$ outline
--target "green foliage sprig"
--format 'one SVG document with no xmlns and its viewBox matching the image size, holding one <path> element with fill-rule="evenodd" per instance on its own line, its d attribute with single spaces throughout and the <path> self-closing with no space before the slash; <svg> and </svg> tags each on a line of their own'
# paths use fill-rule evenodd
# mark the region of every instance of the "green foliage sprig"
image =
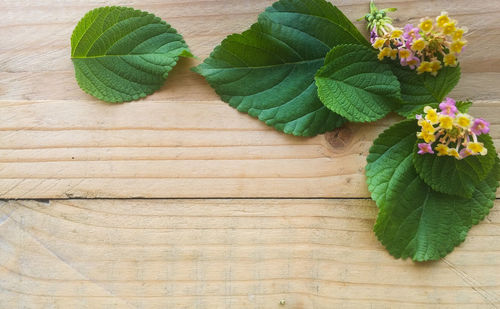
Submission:
<svg viewBox="0 0 500 309">
<path fill-rule="evenodd" d="M 445 14 L 438 16 L 436 30 L 430 20 L 424 20 L 418 29 L 409 24 L 404 31 L 393 27 L 387 13 L 396 9 L 378 10 L 373 2 L 366 17 L 374 49 L 339 9 L 324 0 L 280 0 L 267 9 L 247 31 L 227 37 L 195 71 L 204 76 L 224 101 L 241 111 L 249 114 L 286 133 L 302 136 L 316 135 L 340 126 L 344 121 L 367 122 L 378 120 L 393 111 L 409 119 L 395 125 L 379 136 L 370 150 L 366 172 L 369 189 L 380 211 L 374 230 L 377 236 L 391 254 L 398 258 L 411 258 L 417 261 L 435 260 L 445 256 L 464 240 L 469 229 L 483 219 L 492 207 L 498 183 L 500 169 L 495 149 L 489 135 L 483 134 L 478 141 L 489 153 L 484 156 L 472 152 L 466 157 L 451 158 L 455 144 L 442 146 L 424 143 L 418 130 L 420 123 L 415 116 L 427 110 L 438 107 L 460 79 L 460 68 L 451 52 L 464 44 L 462 40 L 463 29 L 455 29 L 455 23 Z M 433 154 L 420 155 L 419 147 L 441 149 L 440 156 Z M 444 51 L 426 50 L 425 40 L 420 38 L 419 31 L 426 35 L 425 39 Z M 471 103 L 458 102 L 455 106 L 465 114 Z M 426 59 L 427 55 L 433 55 L 443 53 L 444 58 Z M 450 151 L 450 156 L 442 157 L 443 146 Z M 458 41 L 448 45 L 446 39 L 451 36 Z M 446 32 L 453 28 L 456 33 Z"/>
</svg>

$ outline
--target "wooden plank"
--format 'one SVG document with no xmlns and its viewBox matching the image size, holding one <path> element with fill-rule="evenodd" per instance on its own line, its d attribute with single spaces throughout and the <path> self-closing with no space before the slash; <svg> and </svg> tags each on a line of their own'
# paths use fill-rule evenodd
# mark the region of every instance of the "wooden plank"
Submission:
<svg viewBox="0 0 500 309">
<path fill-rule="evenodd" d="M 69 40 L 72 29 L 85 12 L 97 6 L 117 4 L 132 6 L 153 12 L 168 21 L 184 35 L 193 52 L 202 59 L 228 34 L 246 29 L 272 1 L 209 0 L 201 1 L 178 0 L 118 1 L 24 1 L 2 0 L 0 4 L 2 15 L 0 22 L 0 170 L 0 198 L 138 197 L 368 197 L 363 172 L 367 150 L 378 133 L 395 121 L 394 117 L 369 125 L 352 124 L 329 134 L 310 139 L 296 138 L 279 133 L 246 115 L 239 113 L 222 102 L 202 78 L 189 70 L 199 60 L 184 60 L 176 67 L 162 90 L 144 100 L 120 105 L 109 105 L 93 99 L 78 88 L 69 56 L 70 51 Z M 493 122 L 492 134 L 498 147 L 500 94 L 500 56 L 496 51 L 500 38 L 498 1 L 484 1 L 471 6 L 469 1 L 461 0 L 437 4 L 430 0 L 417 1 L 378 1 L 380 6 L 399 6 L 395 23 L 418 22 L 419 16 L 439 14 L 440 10 L 446 10 L 470 28 L 468 38 L 470 44 L 463 58 L 463 79 L 454 94 L 457 98 L 483 99 L 471 110 L 475 115 L 484 117 Z M 348 0 L 336 2 L 352 21 L 367 11 L 367 0 Z M 363 22 L 356 22 L 357 27 L 363 28 Z"/>
<path fill-rule="evenodd" d="M 472 229 L 467 241 L 446 258 L 438 262 L 420 264 L 392 259 L 371 232 L 377 207 L 368 200 L 69 200 L 48 202 L 14 201 L 0 202 L 0 308 L 52 307 L 57 308 L 279 308 L 280 299 L 286 301 L 284 308 L 454 308 L 492 308 L 500 305 L 500 243 L 494 240 L 499 237 L 500 211 L 496 207 L 485 221 Z"/>
<path fill-rule="evenodd" d="M 137 102 L 114 106 L 94 102 L 78 101 L 2 101 L 0 107 L 0 198 L 104 197 L 369 197 L 365 183 L 364 168 L 369 147 L 378 134 L 395 121 L 394 117 L 372 124 L 350 124 L 332 133 L 312 138 L 299 138 L 281 134 L 217 101 L 213 104 L 188 101 L 181 102 L 169 101 L 164 102 L 152 101 Z M 493 120 L 492 133 L 496 146 L 500 146 L 500 116 L 496 117 L 500 110 L 500 101 L 477 102 L 472 110 L 473 114 Z"/>
</svg>

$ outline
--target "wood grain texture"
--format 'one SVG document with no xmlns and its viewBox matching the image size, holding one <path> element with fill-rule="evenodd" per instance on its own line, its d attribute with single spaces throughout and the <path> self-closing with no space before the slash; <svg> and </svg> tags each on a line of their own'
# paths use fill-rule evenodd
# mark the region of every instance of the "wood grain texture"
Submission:
<svg viewBox="0 0 500 309">
<path fill-rule="evenodd" d="M 419 264 L 393 259 L 378 242 L 371 230 L 377 207 L 370 200 L 68 200 L 47 202 L 13 201 L 0 203 L 0 308 L 308 308 L 494 308 L 500 305 L 500 243 L 495 240 L 499 237 L 500 213 L 496 207 L 484 223 L 472 229 L 467 241 L 446 258 L 438 262 Z M 279 306 L 280 299 L 286 301 L 286 306 Z"/>
<path fill-rule="evenodd" d="M 0 200 L 0 308 L 332 308 L 500 308 L 500 214 L 498 204 L 483 223 L 473 228 L 465 243 L 440 262 L 419 264 L 392 259 L 371 232 L 377 208 L 369 199 L 364 177 L 365 157 L 374 138 L 398 118 L 392 116 L 369 126 L 353 124 L 316 138 L 297 138 L 280 133 L 224 104 L 200 76 L 188 70 L 200 61 L 183 59 L 171 74 L 162 90 L 141 101 L 111 106 L 93 99 L 78 88 L 70 59 L 70 34 L 80 18 L 90 9 L 106 5 L 124 5 L 146 10 L 163 18 L 184 35 L 193 52 L 202 60 L 227 34 L 244 31 L 273 0 L 70 0 L 54 1 L 0 0 L 0 199 L 64 199 L 60 200 Z M 500 148 L 500 55 L 497 51 L 500 41 L 500 1 L 432 0 L 378 0 L 380 7 L 398 7 L 395 23 L 417 22 L 422 15 L 434 16 L 444 9 L 470 29 L 467 40 L 471 43 L 462 59 L 463 77 L 453 95 L 459 99 L 471 98 L 477 101 L 471 112 L 492 122 L 492 137 Z M 368 0 L 335 1 L 352 21 L 366 13 Z M 275 197 L 280 199 L 166 199 L 129 200 L 134 197 L 156 198 L 173 197 Z M 332 197 L 337 199 L 281 199 L 286 197 Z M 74 200 L 70 198 L 123 198 L 119 199 Z"/>
<path fill-rule="evenodd" d="M 369 147 L 378 134 L 395 121 L 394 117 L 369 125 L 350 124 L 337 131 L 309 139 L 293 137 L 278 132 L 222 104 L 208 104 L 197 102 L 171 102 L 145 101 L 114 106 L 95 102 L 69 101 L 27 101 L 22 104 L 1 101 L 0 125 L 0 198 L 104 197 L 369 197 L 365 183 L 364 168 Z M 500 119 L 491 114 L 500 110 L 500 102 L 477 102 L 472 112 L 487 119 Z M 493 121 L 492 135 L 498 148 L 500 144 L 500 122 Z M 31 126 L 18 130 L 19 118 L 11 115 L 23 115 L 23 121 Z"/>
<path fill-rule="evenodd" d="M 163 18 L 184 35 L 193 52 L 202 60 L 227 34 L 244 31 L 273 0 L 134 0 L 116 1 L 90 0 L 38 1 L 0 0 L 0 199 L 61 198 L 65 200 L 0 200 L 0 308 L 351 308 L 500 308 L 500 214 L 498 204 L 483 223 L 473 228 L 465 243 L 440 262 L 419 264 L 392 259 L 371 232 L 377 208 L 369 199 L 364 177 L 365 157 L 374 138 L 398 118 L 392 116 L 371 125 L 352 124 L 316 138 L 298 138 L 278 133 L 262 123 L 225 105 L 201 77 L 188 70 L 200 61 L 183 59 L 171 74 L 162 90 L 141 101 L 111 106 L 93 99 L 78 88 L 70 59 L 70 34 L 80 18 L 91 8 L 107 5 L 126 5 L 149 11 Z M 471 43 L 462 59 L 463 77 L 453 95 L 459 99 L 471 98 L 477 101 L 471 112 L 492 122 L 492 137 L 500 148 L 500 55 L 497 51 L 500 41 L 500 1 L 433 0 L 378 0 L 380 7 L 398 7 L 395 23 L 417 22 L 422 15 L 434 16 L 444 9 L 470 29 L 467 40 Z M 335 1 L 352 21 L 366 13 L 368 0 Z M 156 198 L 171 197 L 275 197 L 280 199 L 129 200 L 134 197 Z M 282 199 L 284 197 L 326 197 L 355 199 Z M 74 200 L 70 198 L 124 198 L 113 200 Z"/>
<path fill-rule="evenodd" d="M 373 139 L 394 121 L 395 117 L 370 125 L 349 125 L 333 133 L 309 139 L 291 137 L 274 131 L 255 119 L 236 111 L 222 102 L 202 78 L 189 70 L 199 60 L 184 60 L 174 69 L 162 90 L 141 101 L 118 105 L 109 105 L 93 99 L 78 88 L 70 59 L 69 38 L 76 23 L 87 11 L 97 6 L 119 4 L 149 11 L 165 19 L 183 35 L 194 53 L 202 60 L 228 34 L 245 30 L 272 1 L 214 0 L 82 1 L 25 1 L 3 0 L 0 4 L 0 157 L 0 198 L 140 197 L 368 197 L 363 172 L 366 154 Z M 471 6 L 469 1 L 381 1 L 379 6 L 397 6 L 396 23 L 417 22 L 422 15 L 434 16 L 445 10 L 470 29 L 467 39 L 470 43 L 462 60 L 464 74 L 459 86 L 453 93 L 456 98 L 482 100 L 475 105 L 471 112 L 493 122 L 492 134 L 498 147 L 499 142 L 500 54 L 496 52 L 500 42 L 500 1 L 480 1 Z M 335 1 L 352 21 L 365 14 L 368 0 Z M 361 30 L 364 26 L 362 22 L 356 22 Z"/>
</svg>

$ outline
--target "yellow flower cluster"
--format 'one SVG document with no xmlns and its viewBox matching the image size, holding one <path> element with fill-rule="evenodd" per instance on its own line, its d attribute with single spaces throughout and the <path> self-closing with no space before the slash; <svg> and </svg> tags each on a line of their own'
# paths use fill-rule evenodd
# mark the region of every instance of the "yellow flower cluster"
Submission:
<svg viewBox="0 0 500 309">
<path fill-rule="evenodd" d="M 443 55 L 443 62 L 445 66 L 455 66 L 458 64 L 457 57 L 463 50 L 463 48 L 467 45 L 467 41 L 463 40 L 463 35 L 467 32 L 467 28 L 458 28 L 457 26 L 458 22 L 450 18 L 447 12 L 442 12 L 441 15 L 436 18 L 436 26 L 433 25 L 431 19 L 423 20 L 419 26 L 429 39 L 429 44 L 438 43 L 433 45 L 441 44 L 443 46 L 438 46 L 437 51 Z M 432 30 L 437 27 L 436 31 Z"/>
<path fill-rule="evenodd" d="M 477 136 L 489 132 L 489 123 L 480 118 L 476 119 L 467 114 L 458 112 L 455 106 L 455 101 L 447 97 L 447 100 L 440 104 L 440 112 L 436 109 L 429 106 L 425 107 L 424 111 L 424 115 L 417 115 L 418 123 L 421 130 L 417 133 L 417 137 L 426 143 L 418 143 L 419 154 L 424 154 L 428 153 L 433 154 L 435 150 L 438 156 L 451 156 L 460 160 L 472 155 L 486 155 L 488 151 L 484 144 L 478 141 Z M 438 145 L 433 145 L 436 141 Z"/>
<path fill-rule="evenodd" d="M 396 28 L 389 24 L 377 29 L 382 33 L 373 31 L 371 36 L 372 46 L 380 51 L 378 57 L 380 61 L 387 57 L 394 60 L 399 57 L 400 62 L 402 66 L 408 66 L 412 69 L 416 69 L 418 74 L 429 73 L 436 76 L 443 66 L 447 66 L 454 67 L 458 65 L 457 57 L 468 43 L 462 38 L 468 29 L 457 27 L 457 21 L 450 18 L 446 12 L 442 12 L 434 21 L 428 18 L 423 18 L 417 28 L 410 24 L 406 25 L 403 29 Z"/>
</svg>

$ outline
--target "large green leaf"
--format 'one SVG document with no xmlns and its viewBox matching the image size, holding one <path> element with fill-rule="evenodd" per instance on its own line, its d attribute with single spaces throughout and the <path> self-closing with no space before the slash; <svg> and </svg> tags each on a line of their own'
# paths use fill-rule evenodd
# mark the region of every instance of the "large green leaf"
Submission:
<svg viewBox="0 0 500 309">
<path fill-rule="evenodd" d="M 88 12 L 80 21 L 74 30 L 71 39 L 72 50 L 71 55 L 78 83 L 84 91 L 102 100 L 110 102 L 121 102 L 135 100 L 150 94 L 162 86 L 169 72 L 177 63 L 179 56 L 191 56 L 187 46 L 180 35 L 171 26 L 152 14 L 124 7 L 101 7 Z"/>
<path fill-rule="evenodd" d="M 418 127 L 416 120 L 407 120 L 396 124 L 382 133 L 374 142 L 367 158 L 366 174 L 368 187 L 372 198 L 377 204 L 379 208 L 384 208 L 389 194 L 398 194 L 393 187 L 402 181 L 400 179 L 406 177 L 405 173 L 410 167 L 413 168 L 412 158 L 413 146 L 417 140 L 416 133 Z"/>
<path fill-rule="evenodd" d="M 417 154 L 416 143 L 413 155 L 414 165 L 422 180 L 434 190 L 439 192 L 471 198 L 476 185 L 488 175 L 495 162 L 496 156 L 496 150 L 490 135 L 480 135 L 478 138 L 488 150 L 487 156 L 470 156 L 464 159 L 460 160 L 447 156 L 438 156 L 434 154 L 427 154 L 421 155 Z"/>
<path fill-rule="evenodd" d="M 433 190 L 418 176 L 412 161 L 417 127 L 416 120 L 405 120 L 384 131 L 375 141 L 370 150 L 366 171 L 368 184 L 373 198 L 379 207 L 379 214 L 374 229 L 378 238 L 387 248 L 390 253 L 397 258 L 405 258 L 410 257 L 417 261 L 435 260 L 441 258 L 451 251 L 464 240 L 471 226 L 481 221 L 488 213 L 493 204 L 498 183 L 500 168 L 498 162 L 490 171 L 485 179 L 477 184 L 470 199 L 440 193 Z"/>
<path fill-rule="evenodd" d="M 413 70 L 407 67 L 403 67 L 398 63 L 392 62 L 391 68 L 398 79 L 401 85 L 402 106 L 395 111 L 399 114 L 406 117 L 412 117 L 416 114 L 421 113 L 424 107 L 428 105 L 437 106 L 456 85 L 460 78 L 460 67 L 445 67 L 439 71 L 438 75 L 435 77 L 430 74 L 426 73 L 419 75 Z"/>
<path fill-rule="evenodd" d="M 382 63 L 377 59 L 377 54 L 372 48 L 358 45 L 342 45 L 334 47 L 327 55 L 324 66 L 316 73 L 316 84 L 318 88 L 318 95 L 325 106 L 349 120 L 355 122 L 375 121 L 384 117 L 396 107 L 400 101 L 400 83 L 393 73 L 389 64 Z"/>
<path fill-rule="evenodd" d="M 405 259 L 409 257 L 416 261 L 436 260 L 443 257 L 464 241 L 468 232 L 473 225 L 479 223 L 488 214 L 494 203 L 496 190 L 498 186 L 499 166 L 498 162 L 486 178 L 476 186 L 470 199 L 435 192 L 421 180 L 412 166 L 408 165 L 406 171 L 402 171 L 406 177 L 401 177 L 391 189 L 397 192 L 388 199 L 385 207 L 380 210 L 374 229 L 378 238 L 387 249 L 394 257 Z"/>
<path fill-rule="evenodd" d="M 223 100 L 240 111 L 247 113 L 286 133 L 302 136 L 311 136 L 331 130 L 341 125 L 344 121 L 342 117 L 326 108 L 318 98 L 314 77 L 315 73 L 323 64 L 325 56 L 332 47 L 341 44 L 359 44 L 369 46 L 369 44 L 349 20 L 336 7 L 324 0 L 282 0 L 275 3 L 259 16 L 259 21 L 244 33 L 229 35 L 195 71 L 203 75 Z"/>
</svg>

